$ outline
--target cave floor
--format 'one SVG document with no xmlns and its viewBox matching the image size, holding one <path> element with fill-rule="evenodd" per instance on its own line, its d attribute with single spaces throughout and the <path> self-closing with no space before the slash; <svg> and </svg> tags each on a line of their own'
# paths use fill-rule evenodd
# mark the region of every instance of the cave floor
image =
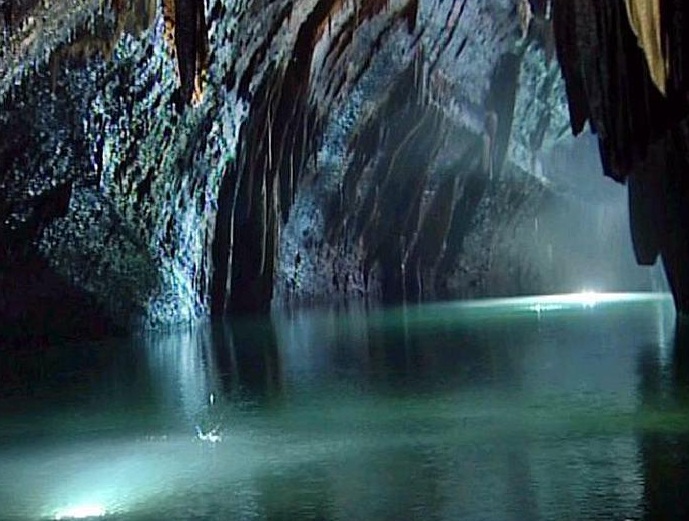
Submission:
<svg viewBox="0 0 689 521">
<path fill-rule="evenodd" d="M 576 297 L 431 304 L 383 309 L 364 308 L 278 311 L 269 318 L 245 319 L 87 343 L 24 349 L 5 356 L 0 389 L 0 515 L 1 519 L 218 519 L 323 520 L 683 519 L 689 507 L 689 348 L 685 328 L 676 325 L 671 298 L 654 294 L 607 297 L 587 294 Z"/>
</svg>

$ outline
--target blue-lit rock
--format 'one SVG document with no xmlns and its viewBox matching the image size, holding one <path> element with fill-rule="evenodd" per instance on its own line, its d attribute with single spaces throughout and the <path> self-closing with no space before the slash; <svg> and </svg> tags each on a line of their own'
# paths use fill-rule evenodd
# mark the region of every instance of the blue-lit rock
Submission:
<svg viewBox="0 0 689 521">
<path fill-rule="evenodd" d="M 68 284 L 90 295 L 105 315 L 124 323 L 162 324 L 229 312 L 265 310 L 275 295 L 280 300 L 367 297 L 397 298 L 497 295 L 539 291 L 546 287 L 566 292 L 577 273 L 561 273 L 560 261 L 581 244 L 565 240 L 548 243 L 537 222 L 550 219 L 544 208 L 565 207 L 563 215 L 573 215 L 560 198 L 581 197 L 552 173 L 568 126 L 564 90 L 553 56 L 547 21 L 539 20 L 525 33 L 512 1 L 372 1 L 365 4 L 321 0 L 262 2 L 208 0 L 203 4 L 209 45 L 208 68 L 198 73 L 198 95 L 188 104 L 190 78 L 181 95 L 175 51 L 181 44 L 161 14 L 150 20 L 149 4 L 141 0 L 133 11 L 83 6 L 78 16 L 69 9 L 54 12 L 68 29 L 0 56 L 0 69 L 10 71 L 1 87 L 0 129 L 8 138 L 1 143 L 0 262 L 5 274 L 37 257 Z M 581 230 L 591 228 L 588 216 L 577 224 Z M 11 308 L 13 296 L 1 304 Z"/>
<path fill-rule="evenodd" d="M 3 192 L 11 197 L 11 208 L 4 218 L 8 227 L 21 220 L 23 200 L 27 219 L 31 219 L 32 201 L 68 182 L 73 185 L 68 215 L 40 224 L 42 233 L 29 241 L 37 240 L 38 249 L 55 271 L 77 286 L 94 294 L 107 311 L 125 324 L 133 320 L 155 324 L 197 318 L 208 313 L 207 290 L 209 272 L 206 243 L 212 231 L 220 178 L 233 156 L 243 109 L 232 93 L 222 89 L 222 75 L 235 57 L 229 34 L 235 18 L 230 14 L 210 24 L 211 42 L 215 49 L 223 49 L 210 68 L 205 96 L 197 107 L 179 113 L 173 101 L 177 79 L 169 45 L 164 41 L 162 17 L 141 36 L 125 35 L 116 43 L 111 60 L 93 58 L 82 64 L 66 60 L 50 71 L 44 65 L 16 90 L 14 100 L 7 99 L 10 110 L 0 115 L 3 127 L 21 129 L 8 143 L 21 148 L 22 154 L 3 154 L 11 162 L 2 180 Z"/>
</svg>

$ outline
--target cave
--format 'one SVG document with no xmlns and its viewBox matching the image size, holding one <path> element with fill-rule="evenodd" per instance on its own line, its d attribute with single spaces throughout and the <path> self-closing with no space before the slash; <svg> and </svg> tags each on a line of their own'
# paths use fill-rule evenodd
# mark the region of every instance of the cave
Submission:
<svg viewBox="0 0 689 521">
<path fill-rule="evenodd" d="M 689 308 L 689 126 L 689 4 L 678 0 L 0 0 L 0 469 L 0 515 L 13 519 L 561 519 L 681 519 L 689 510 L 686 333 Z"/>
</svg>

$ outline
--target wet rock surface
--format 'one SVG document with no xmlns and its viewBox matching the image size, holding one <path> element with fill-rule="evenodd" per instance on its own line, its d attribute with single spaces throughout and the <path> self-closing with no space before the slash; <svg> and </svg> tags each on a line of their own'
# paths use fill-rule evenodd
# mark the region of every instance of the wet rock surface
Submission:
<svg viewBox="0 0 689 521">
<path fill-rule="evenodd" d="M 59 10 L 55 1 L 54 16 L 71 29 L 57 35 L 49 31 L 34 45 L 30 32 L 12 35 L 14 48 L 2 57 L 0 130 L 0 279 L 9 280 L 26 258 L 39 258 L 48 271 L 91 298 L 103 315 L 121 323 L 162 324 L 216 314 L 263 310 L 275 301 L 373 297 L 389 300 L 520 293 L 565 287 L 565 279 L 526 251 L 541 236 L 533 224 L 544 207 L 559 208 L 558 198 L 581 198 L 576 186 L 558 181 L 549 153 L 568 136 L 567 105 L 548 23 L 538 8 L 531 27 L 520 26 L 518 3 L 510 0 L 268 1 L 206 0 L 202 15 L 182 2 L 166 2 L 165 10 L 142 1 Z M 579 242 L 551 244 L 565 253 Z M 643 286 L 645 277 L 634 275 L 635 284 Z"/>
</svg>

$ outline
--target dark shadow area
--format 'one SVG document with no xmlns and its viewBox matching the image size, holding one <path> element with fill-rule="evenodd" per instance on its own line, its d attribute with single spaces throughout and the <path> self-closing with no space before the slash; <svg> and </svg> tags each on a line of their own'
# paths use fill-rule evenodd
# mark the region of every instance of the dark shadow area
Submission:
<svg viewBox="0 0 689 521">
<path fill-rule="evenodd" d="M 9 267 L 0 267 L 0 353 L 8 349 L 19 348 L 28 350 L 46 348 L 57 342 L 95 339 L 124 333 L 124 329 L 116 325 L 88 293 L 75 287 L 51 269 L 44 260 L 36 256 L 30 256 L 21 262 Z"/>
<path fill-rule="evenodd" d="M 278 395 L 280 391 L 280 367 L 275 330 L 271 321 L 255 319 L 218 322 L 212 325 L 213 353 L 213 362 L 216 366 L 220 381 L 219 385 L 228 397 L 244 397 L 253 400 L 264 400 Z"/>
<path fill-rule="evenodd" d="M 669 521 L 689 518 L 689 433 L 669 421 L 665 421 L 651 429 L 646 429 L 640 439 L 640 447 L 643 458 L 643 471 L 645 487 L 644 496 L 644 519 L 648 521 Z M 666 414 L 677 422 L 677 417 L 686 417 L 684 412 L 689 406 L 689 322 L 680 318 L 676 324 L 674 341 L 670 359 L 664 365 L 659 358 L 647 353 L 640 363 L 642 395 L 643 402 L 657 410 L 661 417 Z"/>
</svg>

